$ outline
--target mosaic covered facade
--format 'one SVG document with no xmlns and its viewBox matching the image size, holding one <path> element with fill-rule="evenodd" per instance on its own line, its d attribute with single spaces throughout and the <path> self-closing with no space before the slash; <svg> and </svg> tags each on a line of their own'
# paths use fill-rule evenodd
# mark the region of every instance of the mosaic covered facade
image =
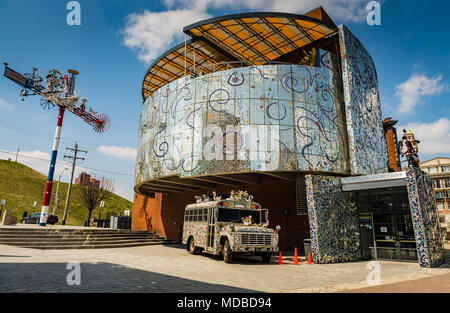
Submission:
<svg viewBox="0 0 450 313">
<path fill-rule="evenodd" d="M 237 15 L 205 21 L 187 28 L 192 40 L 176 46 L 168 51 L 151 66 L 143 83 L 144 102 L 141 111 L 135 175 L 135 192 L 146 197 L 161 192 L 185 192 L 205 188 L 212 192 L 211 182 L 219 188 L 238 182 L 261 188 L 261 177 L 269 176 L 289 180 L 290 172 L 305 174 L 306 197 L 313 258 L 314 263 L 334 263 L 360 260 L 362 256 L 357 209 L 353 192 L 342 192 L 340 177 L 386 173 L 388 162 L 376 68 L 370 55 L 358 39 L 344 25 L 337 27 L 320 7 L 314 16 L 320 17 L 321 21 L 302 16 L 284 16 L 280 13 L 258 19 L 258 23 L 249 22 L 255 16 Z M 432 188 L 427 174 L 409 168 L 407 182 L 408 193 L 420 265 L 433 267 L 442 262 L 443 252 Z M 187 204 L 178 202 L 157 205 L 159 212 L 171 211 L 170 219 Z M 241 38 L 252 26 L 257 34 L 266 28 L 271 30 L 261 41 Z M 199 235 L 199 246 L 205 246 L 206 237 L 200 235 L 204 228 L 186 224 L 186 230 Z M 288 211 L 275 206 L 270 208 L 279 221 L 285 220 Z M 304 229 L 296 232 L 301 226 L 294 228 L 296 244 L 308 230 L 306 218 Z M 202 72 L 196 68 L 207 64 L 213 60 L 214 70 Z M 292 197 L 286 208 L 298 208 L 301 201 Z M 273 42 L 284 41 L 283 49 Z M 179 63 L 184 52 L 184 68 Z M 273 199 L 268 191 L 266 201 Z M 222 33 L 224 37 L 210 37 Z M 213 45 L 223 46 L 218 51 Z M 281 63 L 276 60 L 283 60 L 291 63 Z"/>
<path fill-rule="evenodd" d="M 280 64 L 238 68 L 205 75 L 194 79 L 184 78 L 172 82 L 159 89 L 148 98 L 142 107 L 136 171 L 136 184 L 155 178 L 176 175 L 187 177 L 192 176 L 225 173 L 254 172 L 271 170 L 276 171 L 318 171 L 334 173 L 348 173 L 348 159 L 347 136 L 345 130 L 345 114 L 342 107 L 343 97 L 336 56 L 326 51 L 320 51 L 320 67 Z M 204 157 L 205 143 L 215 135 L 207 129 L 212 126 L 217 126 L 224 134 L 224 159 L 207 161 Z M 235 155 L 227 154 L 225 135 L 234 137 Z M 265 129 L 267 133 L 258 138 L 262 144 L 252 140 L 248 134 L 256 129 Z M 275 167 L 268 168 L 267 161 L 273 153 L 277 153 L 278 161 Z M 259 152 L 257 159 L 251 157 Z M 233 126 L 231 132 L 228 126 Z"/>
<path fill-rule="evenodd" d="M 361 259 L 361 252 L 357 209 L 353 197 L 353 193 L 346 193 L 342 192 L 340 178 L 328 176 L 305 175 L 308 212 L 310 227 L 312 258 L 313 262 L 318 263 L 334 263 L 341 262 L 356 261 Z"/>
<path fill-rule="evenodd" d="M 320 49 L 318 66 L 306 66 L 286 64 L 277 64 L 237 68 L 213 73 L 195 78 L 185 77 L 168 83 L 151 94 L 142 105 L 136 171 L 136 185 L 149 180 L 173 175 L 182 177 L 234 173 L 266 171 L 318 171 L 333 174 L 370 174 L 381 173 L 386 170 L 387 161 L 376 70 L 370 55 L 355 36 L 344 25 L 338 28 L 340 47 L 340 56 Z M 223 159 L 207 160 L 204 156 L 206 144 L 216 135 L 210 128 L 218 126 L 224 135 L 217 144 L 223 147 Z M 258 140 L 252 140 L 250 132 L 258 133 Z M 276 154 L 276 166 L 268 165 Z M 232 147 L 227 146 L 230 136 Z"/>
<path fill-rule="evenodd" d="M 370 55 L 358 39 L 344 26 L 339 26 L 339 37 L 341 57 L 343 89 L 344 94 L 346 118 L 346 123 L 348 135 L 350 159 L 350 165 L 352 174 L 374 174 L 386 172 L 387 157 L 386 146 L 383 130 L 381 108 L 376 68 Z"/>
<path fill-rule="evenodd" d="M 441 232 L 439 226 L 439 220 L 434 193 L 430 178 L 425 172 L 413 167 L 409 167 L 407 171 L 407 184 L 408 194 L 414 230 L 419 261 L 422 267 L 434 267 L 438 266 L 444 262 L 444 250 Z"/>
<path fill-rule="evenodd" d="M 330 263 L 361 260 L 361 255 L 357 208 L 355 202 L 353 192 L 342 192 L 340 178 L 314 175 L 306 175 L 307 204 L 308 210 L 312 251 L 312 260 L 316 263 Z M 413 224 L 419 262 L 422 267 L 437 267 L 444 262 L 444 251 L 443 244 L 433 190 L 429 176 L 425 172 L 410 166 L 406 173 L 406 185 Z"/>
</svg>

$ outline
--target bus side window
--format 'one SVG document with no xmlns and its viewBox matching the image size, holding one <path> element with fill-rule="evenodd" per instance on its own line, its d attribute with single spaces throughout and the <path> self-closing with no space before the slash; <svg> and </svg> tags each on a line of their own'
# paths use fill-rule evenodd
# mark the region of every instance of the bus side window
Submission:
<svg viewBox="0 0 450 313">
<path fill-rule="evenodd" d="M 192 210 L 188 210 L 187 213 L 187 221 L 192 221 Z"/>
<path fill-rule="evenodd" d="M 200 210 L 195 209 L 193 212 L 194 217 L 193 215 L 193 221 L 196 222 L 198 221 L 198 211 Z"/>
<path fill-rule="evenodd" d="M 208 209 L 206 208 L 207 209 L 203 209 L 203 221 L 206 222 L 207 221 L 208 213 Z"/>
</svg>

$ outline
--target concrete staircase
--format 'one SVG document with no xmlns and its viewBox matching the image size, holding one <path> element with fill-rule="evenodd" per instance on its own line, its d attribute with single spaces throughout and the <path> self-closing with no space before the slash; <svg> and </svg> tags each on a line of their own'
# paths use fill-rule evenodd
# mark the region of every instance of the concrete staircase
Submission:
<svg viewBox="0 0 450 313">
<path fill-rule="evenodd" d="M 168 244 L 176 243 L 160 237 L 156 234 L 145 231 L 118 230 L 104 229 L 44 229 L 32 228 L 28 229 L 24 228 L 0 228 L 0 245 L 10 245 L 24 248 L 43 249 L 53 250 L 62 249 L 99 249 L 112 248 L 133 247 L 149 245 Z"/>
</svg>

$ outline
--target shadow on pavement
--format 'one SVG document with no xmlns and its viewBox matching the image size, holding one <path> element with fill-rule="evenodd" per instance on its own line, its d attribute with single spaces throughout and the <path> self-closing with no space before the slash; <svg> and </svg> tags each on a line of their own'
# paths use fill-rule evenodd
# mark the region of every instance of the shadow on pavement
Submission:
<svg viewBox="0 0 450 313">
<path fill-rule="evenodd" d="M 186 245 L 185 245 L 178 243 L 162 243 L 163 246 L 173 248 L 186 250 Z"/>
<path fill-rule="evenodd" d="M 24 256 L 8 255 L 0 255 L 0 259 L 3 258 L 27 258 L 32 256 Z"/>
<path fill-rule="evenodd" d="M 81 286 L 69 286 L 66 280 L 73 281 L 74 276 L 73 267 L 68 268 L 68 263 L 0 263 L 0 293 L 15 292 L 34 293 L 38 292 L 47 293 L 87 293 L 174 293 L 178 292 L 187 293 L 254 293 L 259 291 L 197 281 L 163 274 L 135 269 L 120 265 L 108 263 L 80 263 L 80 270 Z"/>
<path fill-rule="evenodd" d="M 249 265 L 269 265 L 261 262 L 261 256 L 251 256 L 235 255 L 234 254 L 232 264 Z M 214 261 L 223 262 L 223 257 L 218 255 L 214 255 L 206 253 L 202 253 L 200 257 L 206 257 Z M 168 245 L 162 244 L 165 246 L 186 251 L 186 254 L 189 255 L 189 254 L 186 250 L 186 245 L 180 244 L 166 244 Z M 283 261 L 287 261 L 292 262 L 294 261 L 294 257 L 292 252 L 292 256 L 285 256 L 285 254 L 283 251 Z M 270 264 L 278 264 L 278 253 L 274 253 Z M 300 262 L 306 260 L 306 257 L 299 256 L 298 258 Z M 194 257 L 199 257 L 197 256 L 191 256 Z"/>
<path fill-rule="evenodd" d="M 270 264 L 264 263 L 262 261 L 260 256 L 256 255 L 249 256 L 241 255 L 233 255 L 233 259 L 231 264 L 248 265 L 253 265 L 251 266 L 260 265 L 278 265 L 278 256 L 274 255 L 273 256 Z M 200 255 L 190 255 L 194 258 L 197 257 L 201 257 L 208 258 L 213 261 L 218 262 L 224 262 L 223 257 L 222 255 L 214 255 L 207 253 L 203 253 Z M 287 260 L 283 257 L 283 261 Z M 186 254 L 188 254 L 189 256 L 189 254 L 186 250 Z"/>
</svg>

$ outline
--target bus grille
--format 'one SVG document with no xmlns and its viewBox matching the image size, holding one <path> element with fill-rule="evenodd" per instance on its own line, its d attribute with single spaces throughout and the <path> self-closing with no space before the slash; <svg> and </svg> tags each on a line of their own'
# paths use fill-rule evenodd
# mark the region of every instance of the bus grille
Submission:
<svg viewBox="0 0 450 313">
<path fill-rule="evenodd" d="M 241 234 L 241 244 L 248 245 L 271 245 L 271 235 L 267 234 L 249 234 L 243 233 L 245 234 Z"/>
</svg>

